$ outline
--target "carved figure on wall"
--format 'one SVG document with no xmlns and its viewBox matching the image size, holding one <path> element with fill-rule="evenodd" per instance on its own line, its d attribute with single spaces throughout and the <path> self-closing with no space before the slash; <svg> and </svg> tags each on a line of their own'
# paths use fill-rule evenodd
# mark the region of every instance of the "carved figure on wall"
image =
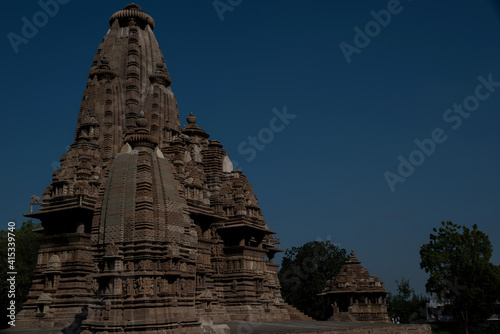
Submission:
<svg viewBox="0 0 500 334">
<path fill-rule="evenodd" d="M 51 255 L 50 259 L 49 260 L 47 265 L 47 269 L 52 270 L 60 269 L 61 265 L 60 259 L 58 255 Z"/>
<path fill-rule="evenodd" d="M 194 280 L 188 279 L 190 280 L 186 280 L 185 285 L 185 294 L 187 294 L 194 291 Z"/>
<path fill-rule="evenodd" d="M 118 255 L 119 251 L 119 247 L 117 244 L 116 246 L 114 242 L 112 242 L 106 246 L 105 251 L 105 255 L 110 256 L 114 256 Z"/>
<path fill-rule="evenodd" d="M 132 262 L 127 262 L 126 267 L 128 272 L 129 270 L 130 272 L 134 270 L 134 263 Z"/>
<path fill-rule="evenodd" d="M 134 295 L 135 291 L 134 286 L 134 280 L 131 278 L 127 278 L 127 279 L 124 285 L 126 291 L 125 294 L 126 296 L 130 296 Z"/>
<path fill-rule="evenodd" d="M 168 280 L 166 279 L 162 279 L 161 284 L 161 293 L 168 293 L 169 291 L 169 287 Z"/>
<path fill-rule="evenodd" d="M 97 280 L 96 279 L 92 279 L 91 285 L 91 289 L 93 293 L 93 294 L 97 294 L 99 290 L 99 284 Z"/>
<path fill-rule="evenodd" d="M 106 286 L 105 293 L 105 294 L 110 295 L 108 294 L 113 294 L 114 291 L 113 280 L 111 279 Z"/>
<path fill-rule="evenodd" d="M 32 195 L 31 198 L 31 203 L 34 204 L 41 204 L 41 199 L 40 197 L 36 195 Z"/>
<path fill-rule="evenodd" d="M 173 285 L 172 289 L 176 296 L 179 296 L 179 284 L 178 279 L 176 279 L 173 284 Z"/>
<path fill-rule="evenodd" d="M 213 245 L 211 249 L 211 252 L 212 256 L 216 257 L 220 257 L 223 256 L 223 245 L 220 243 L 216 243 L 218 244 Z"/>
<path fill-rule="evenodd" d="M 156 277 L 154 280 L 154 288 L 153 295 L 156 296 L 160 295 L 161 291 L 161 283 L 162 285 L 161 279 L 160 277 Z"/>
<path fill-rule="evenodd" d="M 273 239 L 273 240 L 276 246 L 277 244 L 278 248 L 277 246 L 278 249 L 280 245 L 280 239 L 276 237 L 274 238 Z"/>
<path fill-rule="evenodd" d="M 181 278 L 180 281 L 179 285 L 180 289 L 180 295 L 183 296 L 186 294 L 186 282 L 184 278 Z"/>
<path fill-rule="evenodd" d="M 33 206 L 36 205 L 41 205 L 41 199 L 40 197 L 36 195 L 32 195 L 31 198 L 30 206 L 31 210 L 32 213 L 33 211 Z"/>
<path fill-rule="evenodd" d="M 129 294 L 127 282 L 127 280 L 123 280 L 122 285 L 122 292 L 124 296 L 128 296 Z"/>
<path fill-rule="evenodd" d="M 152 295 L 153 291 L 153 282 L 150 277 L 140 277 L 138 280 L 138 290 L 140 294 L 143 294 L 147 296 Z"/>
<path fill-rule="evenodd" d="M 45 281 L 44 288 L 47 289 L 52 289 L 52 280 L 47 276 L 45 277 Z"/>
</svg>

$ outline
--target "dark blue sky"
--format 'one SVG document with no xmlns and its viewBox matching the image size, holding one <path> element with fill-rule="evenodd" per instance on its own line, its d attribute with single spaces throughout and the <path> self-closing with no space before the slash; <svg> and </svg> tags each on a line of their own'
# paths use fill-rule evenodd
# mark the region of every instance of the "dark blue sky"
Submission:
<svg viewBox="0 0 500 334">
<path fill-rule="evenodd" d="M 283 249 L 314 240 L 330 240 L 349 250 L 353 248 L 364 266 L 395 293 L 395 280 L 405 276 L 418 292 L 423 292 L 427 276 L 419 266 L 419 248 L 443 219 L 470 226 L 475 223 L 489 236 L 494 248 L 492 262 L 500 264 L 500 154 L 500 86 L 500 52 L 500 7 L 495 0 L 431 0 L 373 1 L 304 1 L 222 0 L 218 3 L 241 3 L 218 15 L 212 0 L 200 1 L 147 1 L 138 4 L 156 20 L 155 34 L 164 53 L 183 124 L 191 111 L 197 116 L 199 125 L 221 143 L 252 182 L 270 229 L 277 231 Z M 107 33 L 109 17 L 128 3 L 124 1 L 63 1 L 54 15 L 43 22 L 42 6 L 35 0 L 2 3 L 1 36 L 2 81 L 2 157 L 1 228 L 11 219 L 22 222 L 32 194 L 42 194 L 61 155 L 72 142 L 79 106 L 93 56 L 102 37 Z M 275 114 L 285 110 L 294 117 L 276 133 L 268 130 Z M 373 23 L 372 13 L 390 9 L 393 13 L 385 28 Z M 347 62 L 339 44 L 355 46 L 359 46 Z M 249 136 L 256 136 L 259 149 L 251 162 Z M 40 24 L 37 32 L 22 31 L 26 21 Z M 399 171 L 400 157 L 419 165 Z M 428 156 L 414 143 L 417 138 L 427 144 Z M 26 40 L 14 47 L 9 39 L 15 35 Z M 355 41 L 357 27 L 370 35 Z M 434 131 L 440 132 L 433 144 L 428 143 Z M 455 104 L 465 104 L 467 109 L 453 111 Z M 392 189 L 385 178 L 391 172 Z"/>
</svg>

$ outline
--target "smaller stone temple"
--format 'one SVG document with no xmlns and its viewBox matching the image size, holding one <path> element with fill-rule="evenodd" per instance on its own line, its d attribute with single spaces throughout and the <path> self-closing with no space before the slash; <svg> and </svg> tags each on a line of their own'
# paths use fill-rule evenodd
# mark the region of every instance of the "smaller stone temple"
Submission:
<svg viewBox="0 0 500 334">
<path fill-rule="evenodd" d="M 354 251 L 351 251 L 351 255 L 348 261 L 344 265 L 337 276 L 328 281 L 325 290 L 319 295 L 324 295 L 328 297 L 333 307 L 333 314 L 329 321 L 335 321 L 350 322 L 359 321 L 388 323 L 390 320 L 387 312 L 386 295 L 391 292 L 386 291 L 381 280 L 375 276 L 370 276 L 368 270 L 361 266 L 360 262 L 356 257 Z"/>
</svg>

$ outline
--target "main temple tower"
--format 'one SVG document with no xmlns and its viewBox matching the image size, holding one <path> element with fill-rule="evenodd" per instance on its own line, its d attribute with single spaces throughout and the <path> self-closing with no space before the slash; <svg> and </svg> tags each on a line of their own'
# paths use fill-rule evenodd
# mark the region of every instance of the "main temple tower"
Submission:
<svg viewBox="0 0 500 334">
<path fill-rule="evenodd" d="M 268 321 L 290 319 L 281 297 L 274 255 L 280 251 L 264 219 L 251 185 L 241 172 L 233 169 L 230 159 L 219 141 L 209 139 L 209 135 L 196 124 L 196 117 L 189 115 L 186 126 L 181 130 L 177 105 L 164 59 L 153 32 L 156 23 L 134 3 L 111 16 L 109 30 L 100 44 L 91 67 L 78 116 L 74 142 L 61 158 L 61 168 L 54 172 L 52 182 L 43 194 L 41 210 L 25 216 L 42 220 L 43 232 L 34 281 L 27 301 L 18 317 L 18 327 L 56 327 L 77 324 L 89 333 L 110 332 L 125 333 L 199 333 L 201 320 L 225 321 L 234 320 Z"/>
</svg>

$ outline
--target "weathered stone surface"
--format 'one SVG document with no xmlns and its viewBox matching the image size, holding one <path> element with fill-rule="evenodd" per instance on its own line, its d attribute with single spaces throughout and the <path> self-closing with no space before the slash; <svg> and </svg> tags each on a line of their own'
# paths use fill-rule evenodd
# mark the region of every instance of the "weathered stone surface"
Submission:
<svg viewBox="0 0 500 334">
<path fill-rule="evenodd" d="M 110 17 L 110 29 L 100 44 L 91 67 L 78 117 L 74 142 L 61 158 L 61 168 L 55 171 L 51 183 L 44 192 L 40 210 L 26 215 L 42 220 L 43 235 L 33 284 L 26 304 L 18 316 L 18 327 L 62 327 L 73 324 L 84 329 L 84 333 L 112 332 L 143 333 L 198 333 L 202 331 L 202 321 L 222 322 L 232 320 L 274 321 L 289 319 L 281 294 L 273 257 L 280 249 L 265 221 L 252 187 L 241 171 L 233 170 L 230 160 L 219 141 L 209 139 L 209 135 L 197 125 L 196 117 L 189 115 L 187 125 L 181 130 L 177 105 L 164 59 L 154 35 L 154 20 L 133 3 Z"/>
<path fill-rule="evenodd" d="M 333 310 L 333 316 L 328 320 L 346 322 L 353 321 L 380 322 L 389 322 L 389 317 L 387 312 L 386 297 L 389 292 L 385 290 L 383 284 L 379 278 L 375 276 L 371 276 L 356 257 L 353 250 L 349 259 L 341 269 L 338 275 L 327 282 L 327 286 L 321 295 L 326 295 L 332 304 Z"/>
</svg>

